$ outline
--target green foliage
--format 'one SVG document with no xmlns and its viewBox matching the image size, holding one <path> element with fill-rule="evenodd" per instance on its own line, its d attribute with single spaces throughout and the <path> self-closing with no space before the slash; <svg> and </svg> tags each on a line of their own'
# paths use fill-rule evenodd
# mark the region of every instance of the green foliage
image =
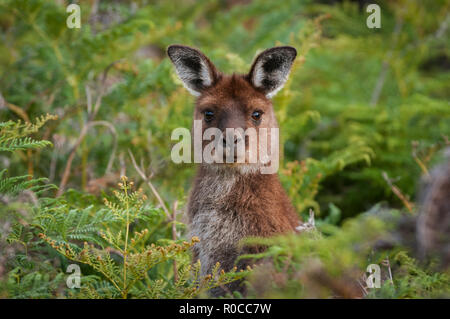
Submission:
<svg viewBox="0 0 450 319">
<path fill-rule="evenodd" d="M 363 269 L 368 265 L 367 258 L 375 242 L 386 235 L 386 226 L 377 218 L 361 218 L 346 222 L 341 228 L 330 224 L 322 224 L 320 228 L 312 231 L 294 235 L 267 239 L 255 238 L 246 240 L 247 244 L 262 244 L 270 247 L 263 253 L 255 257 L 258 258 L 265 258 L 269 257 L 274 260 L 274 265 L 269 268 L 263 267 L 255 270 L 254 278 L 249 281 L 254 284 L 253 293 L 262 298 L 298 297 L 303 298 L 325 298 L 333 296 L 337 296 L 349 298 L 359 296 L 353 291 L 353 287 L 357 285 L 357 280 L 364 273 Z M 264 287 L 258 285 L 260 277 L 269 276 L 275 279 L 266 284 L 272 286 Z M 276 279 L 278 273 L 285 278 Z M 256 256 L 243 256 L 247 258 Z"/>
<path fill-rule="evenodd" d="M 385 170 L 391 176 L 400 177 L 399 185 L 409 197 L 414 196 L 416 182 L 421 173 L 411 155 L 411 141 L 419 141 L 424 145 L 430 145 L 449 135 L 448 91 L 445 84 L 449 82 L 448 73 L 433 64 L 435 57 L 447 57 L 448 45 L 444 36 L 435 36 L 445 18 L 446 4 L 440 0 L 427 7 L 416 1 L 399 4 L 383 3 L 383 27 L 378 30 L 367 29 L 364 15 L 353 2 L 332 6 L 310 2 L 285 1 L 281 4 L 258 1 L 229 7 L 222 1 L 198 1 L 194 3 L 136 2 L 138 9 L 134 10 L 130 4 L 101 4 L 96 10 L 85 2 L 81 5 L 82 29 L 66 28 L 64 7 L 52 1 L 4 1 L 0 7 L 5 35 L 3 51 L 7 52 L 0 61 L 2 92 L 8 102 L 25 107 L 29 118 L 46 112 L 57 114 L 64 120 L 49 129 L 62 143 L 55 153 L 39 152 L 34 161 L 46 162 L 53 161 L 54 173 L 47 164 L 36 168 L 42 176 L 51 176 L 59 182 L 71 149 L 66 142 L 76 139 L 84 123 L 93 113 L 86 106 L 100 92 L 103 78 L 106 90 L 96 118 L 104 124 L 92 126 L 76 152 L 73 166 L 80 167 L 79 173 L 70 175 L 69 186 L 85 190 L 89 181 L 102 176 L 111 157 L 113 171 L 121 166 L 117 154 L 127 154 L 127 147 L 155 173 L 155 184 L 170 202 L 185 196 L 193 170 L 191 165 L 175 165 L 168 160 L 172 143 L 168 137 L 175 127 L 191 127 L 193 100 L 181 87 L 168 60 L 163 58 L 166 45 L 173 43 L 183 43 L 199 47 L 225 72 L 235 71 L 246 72 L 257 51 L 276 44 L 289 44 L 298 48 L 299 54 L 288 84 L 275 98 L 274 103 L 282 132 L 286 162 L 314 159 L 329 172 L 322 173 L 324 187 L 317 190 L 316 209 L 318 204 L 325 215 L 329 213 L 328 204 L 332 202 L 342 209 L 344 217 L 353 217 L 383 199 L 398 207 L 399 202 L 382 179 L 380 171 Z M 386 62 L 388 69 L 377 104 L 370 101 Z M 23 174 L 19 159 L 13 159 L 13 175 Z M 398 36 L 392 33 L 398 20 L 403 22 Z M 297 205 L 304 214 L 307 203 Z M 117 141 L 117 152 L 111 154 L 112 147 Z M 300 190 L 293 199 L 297 202 L 302 194 Z M 12 111 L 0 112 L 7 119 Z M 115 127 L 116 135 L 110 133 L 111 126 Z"/>
<path fill-rule="evenodd" d="M 0 151 L 9 152 L 13 152 L 17 150 L 36 149 L 41 148 L 52 144 L 47 141 L 40 141 L 34 140 L 27 136 L 37 132 L 47 121 L 52 120 L 58 118 L 48 114 L 45 116 L 43 116 L 37 119 L 35 123 L 23 123 L 20 121 L 15 122 L 11 121 L 0 123 Z"/>
<path fill-rule="evenodd" d="M 450 277 L 448 273 L 443 273 L 435 270 L 432 265 L 427 267 L 421 265 L 405 251 L 400 251 L 394 255 L 394 258 L 398 275 L 394 277 L 393 284 L 389 282 L 385 282 L 379 290 L 374 290 L 367 296 L 370 298 L 449 298 L 449 293 L 448 288 L 450 285 Z"/>
<path fill-rule="evenodd" d="M 10 263 L 11 268 L 5 280 L 0 282 L 0 297 L 6 290 L 7 296 L 11 295 L 16 298 L 50 298 L 61 282 L 63 275 L 57 274 L 43 259 L 37 266 L 30 258 L 29 252 L 35 252 L 36 247 L 33 241 L 33 233 L 22 224 L 32 206 L 30 202 L 36 200 L 36 196 L 40 196 L 47 191 L 53 189 L 55 185 L 47 184 L 47 178 L 34 178 L 30 175 L 6 177 L 7 170 L 3 168 L 0 172 L 0 221 L 2 226 L 9 224 L 8 218 L 13 220 L 13 224 L 8 235 L 8 228 L 4 229 L 6 235 L 2 232 L 0 238 L 0 247 L 1 251 L 8 251 L 6 245 L 20 244 L 26 253 L 17 253 L 13 250 L 13 259 Z M 28 135 L 35 133 L 48 121 L 57 118 L 51 115 L 39 117 L 34 124 L 10 121 L 0 123 L 0 151 L 13 153 L 23 150 L 38 149 L 52 144 L 47 141 L 40 141 L 32 139 Z M 4 262 L 5 255 L 1 257 L 0 263 Z M 22 194 L 29 194 L 28 198 Z"/>
<path fill-rule="evenodd" d="M 98 210 L 91 214 L 89 208 L 83 211 L 66 210 L 59 206 L 50 210 L 46 209 L 35 216 L 43 232 L 38 235 L 53 248 L 69 260 L 88 265 L 97 273 L 103 275 L 97 280 L 92 280 L 82 287 L 80 293 L 72 293 L 71 297 L 120 298 L 136 297 L 145 298 L 182 298 L 193 297 L 209 289 L 220 286 L 241 278 L 245 273 L 230 273 L 220 272 L 219 263 L 210 275 L 204 276 L 199 275 L 199 262 L 192 266 L 181 263 L 181 268 L 176 270 L 176 279 L 173 284 L 163 278 L 152 279 L 149 274 L 157 265 L 171 261 L 179 261 L 199 239 L 194 237 L 190 242 L 183 241 L 179 242 L 165 240 L 166 243 L 146 245 L 150 229 L 135 230 L 131 235 L 130 231 L 131 225 L 142 224 L 148 224 L 151 220 L 151 215 L 161 213 L 145 204 L 146 196 L 140 191 L 132 192 L 133 181 L 129 183 L 125 175 L 119 184 L 121 192 L 114 192 L 116 202 L 105 199 L 105 208 Z M 117 255 L 122 259 L 119 265 L 112 255 Z M 79 241 L 84 241 L 82 246 L 74 244 Z"/>
<path fill-rule="evenodd" d="M 53 188 L 53 185 L 43 185 L 42 183 L 48 180 L 44 178 L 34 179 L 30 179 L 29 176 L 3 177 L 6 173 L 6 169 L 0 171 L 0 193 L 6 195 L 10 195 L 14 196 L 25 190 L 34 191 L 37 195 L 49 189 Z"/>
<path fill-rule="evenodd" d="M 36 123 L 26 123 L 10 121 L 0 123 L 0 152 L 14 152 L 20 150 L 27 150 L 36 149 L 51 145 L 51 143 L 47 141 L 41 141 L 35 140 L 28 136 L 29 135 L 35 133 L 48 121 L 57 118 L 51 115 L 47 115 L 41 117 L 36 120 Z M 42 184 L 48 180 L 45 178 L 41 178 L 33 179 L 32 176 L 22 176 L 6 177 L 7 170 L 5 169 L 0 170 L 0 194 L 14 196 L 25 190 L 33 192 L 38 195 L 43 192 L 52 188 L 54 186 Z"/>
<path fill-rule="evenodd" d="M 147 227 L 162 217 L 162 212 L 145 203 L 146 197 L 141 190 L 132 192 L 133 183 L 123 177 L 120 184 L 121 192 L 114 192 L 115 201 L 106 199 L 102 207 L 71 208 L 65 200 L 45 200 L 34 210 L 30 223 L 25 227 L 19 223 L 13 226 L 6 240 L 10 245 L 17 243 L 24 247 L 25 254 L 18 254 L 12 262 L 17 266 L 9 272 L 5 288 L 9 297 L 20 298 L 50 298 L 61 288 L 65 266 L 54 275 L 54 270 L 50 272 L 33 271 L 36 266 L 30 259 L 31 254 L 44 249 L 45 243 L 59 253 L 63 266 L 74 262 L 88 265 L 87 274 L 82 273 L 81 288 L 66 289 L 65 297 L 76 298 L 190 298 L 204 293 L 208 290 L 243 278 L 248 272 L 224 272 L 218 263 L 210 275 L 200 276 L 200 263 L 190 264 L 189 250 L 199 239 L 194 237 L 190 243 L 182 240 L 175 241 L 166 239 L 150 244 L 152 233 Z M 168 271 L 170 262 L 174 265 L 173 271 Z M 156 275 L 152 272 L 158 267 Z"/>
<path fill-rule="evenodd" d="M 34 272 L 23 274 L 21 268 L 17 267 L 9 272 L 6 287 L 9 293 L 9 296 L 19 299 L 23 299 L 30 298 L 34 299 L 39 298 L 53 298 L 53 293 L 60 285 L 63 280 L 64 274 L 60 273 L 52 278 L 49 273 L 41 272 Z"/>
<path fill-rule="evenodd" d="M 450 283 L 448 272 L 438 270 L 431 264 L 427 265 L 421 264 L 411 256 L 412 251 L 400 246 L 386 250 L 376 250 L 377 244 L 390 239 L 395 233 L 395 226 L 405 213 L 391 210 L 378 215 L 365 214 L 346 222 L 340 227 L 326 223 L 320 223 L 317 229 L 299 234 L 268 239 L 250 238 L 246 240 L 246 244 L 258 244 L 268 246 L 266 252 L 256 255 L 248 255 L 241 258 L 269 258 L 274 261 L 273 265 L 265 265 L 255 268 L 249 279 L 250 296 L 260 298 L 328 298 L 332 297 L 359 298 L 448 298 Z M 367 288 L 365 270 L 371 264 L 381 265 L 382 288 Z M 385 268 L 386 261 L 392 260 Z"/>
<path fill-rule="evenodd" d="M 369 261 L 377 263 L 389 257 L 393 266 L 394 286 L 385 280 L 380 290 L 372 291 L 365 297 L 402 298 L 445 296 L 449 276 L 417 261 L 410 250 L 402 247 L 372 255 L 371 246 L 393 228 L 392 221 L 357 216 L 383 202 L 394 217 L 406 202 L 416 203 L 417 182 L 439 158 L 439 150 L 446 146 L 450 135 L 448 27 L 448 1 L 382 1 L 382 29 L 368 29 L 365 23 L 368 14 L 354 2 L 346 1 L 328 5 L 321 1 L 179 1 L 147 1 L 81 2 L 81 29 L 69 29 L 66 25 L 66 2 L 46 0 L 0 0 L 0 251 L 9 253 L 0 255 L 0 297 L 19 298 L 123 298 L 188 298 L 200 295 L 212 287 L 246 276 L 247 272 L 223 274 L 217 268 L 209 279 L 198 275 L 199 264 L 192 264 L 188 248 L 195 243 L 185 241 L 185 226 L 175 214 L 184 209 L 195 165 L 175 165 L 170 159 L 172 129 L 192 126 L 193 98 L 184 90 L 164 52 L 168 44 L 181 43 L 201 48 L 223 72 L 247 72 L 256 53 L 273 45 L 293 45 L 299 53 L 287 83 L 273 100 L 282 140 L 280 178 L 300 216 L 304 217 L 312 209 L 316 215 L 316 232 L 264 240 L 269 250 L 260 256 L 274 260 L 274 266 L 251 276 L 272 275 L 271 287 L 259 287 L 250 279 L 254 296 L 283 297 L 359 296 L 362 291 L 354 278 L 361 278 Z M 67 265 L 76 262 L 82 269 L 82 289 L 69 290 L 65 284 Z M 128 153 L 133 153 L 145 174 L 152 177 L 150 189 L 137 173 Z M 136 181 L 136 188 L 123 180 L 120 192 L 114 193 L 115 182 L 124 174 Z M 389 176 L 403 195 L 401 199 L 382 175 Z M 57 198 L 52 184 L 64 184 Z M 354 287 L 345 290 L 345 279 Z"/>
</svg>

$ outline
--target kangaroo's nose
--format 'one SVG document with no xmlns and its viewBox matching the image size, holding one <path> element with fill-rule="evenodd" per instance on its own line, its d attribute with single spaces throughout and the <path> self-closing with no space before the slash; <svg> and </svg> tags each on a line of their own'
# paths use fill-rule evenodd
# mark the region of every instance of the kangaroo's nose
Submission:
<svg viewBox="0 0 450 319">
<path fill-rule="evenodd" d="M 235 146 L 242 140 L 240 136 L 236 136 L 235 134 L 234 139 L 234 146 Z M 223 146 L 226 147 L 227 145 L 227 138 L 225 137 L 223 137 Z M 232 139 L 231 137 L 230 140 Z"/>
</svg>

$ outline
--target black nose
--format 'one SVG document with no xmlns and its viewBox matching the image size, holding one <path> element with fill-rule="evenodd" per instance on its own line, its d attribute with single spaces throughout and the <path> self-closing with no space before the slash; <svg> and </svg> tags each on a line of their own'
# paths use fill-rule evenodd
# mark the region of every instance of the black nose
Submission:
<svg viewBox="0 0 450 319">
<path fill-rule="evenodd" d="M 234 136 L 234 145 L 235 145 L 241 141 L 241 138 L 238 136 Z M 228 144 L 227 143 L 226 137 L 223 137 L 223 145 L 224 147 Z"/>
</svg>

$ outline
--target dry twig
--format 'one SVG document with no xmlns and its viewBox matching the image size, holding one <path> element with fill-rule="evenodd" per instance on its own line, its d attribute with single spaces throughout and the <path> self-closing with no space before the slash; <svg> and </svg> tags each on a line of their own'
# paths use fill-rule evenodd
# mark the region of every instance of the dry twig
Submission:
<svg viewBox="0 0 450 319">
<path fill-rule="evenodd" d="M 414 205 L 414 204 L 409 201 L 407 197 L 403 194 L 399 188 L 393 184 L 393 182 L 389 177 L 386 172 L 384 172 L 383 170 L 382 175 L 384 179 L 390 187 L 391 189 L 394 193 L 402 202 L 408 210 L 408 211 L 412 213 Z"/>
<path fill-rule="evenodd" d="M 99 125 L 107 126 L 113 133 L 116 142 L 117 134 L 113 125 L 106 121 L 94 121 L 95 118 L 100 108 L 102 99 L 106 91 L 106 82 L 107 76 L 109 71 L 112 67 L 117 61 L 112 63 L 104 70 L 99 93 L 96 100 L 95 104 L 92 108 L 92 100 L 90 90 L 86 87 L 87 101 L 88 118 L 81 130 L 80 134 L 77 139 L 69 155 L 58 190 L 56 196 L 60 196 L 64 191 L 69 178 L 72 164 L 74 158 L 77 150 L 80 145 L 84 139 L 89 129 L 94 126 Z M 112 165 L 111 161 L 111 157 L 107 167 L 107 172 Z M 116 144 L 113 149 L 112 157 L 115 154 Z"/>
</svg>

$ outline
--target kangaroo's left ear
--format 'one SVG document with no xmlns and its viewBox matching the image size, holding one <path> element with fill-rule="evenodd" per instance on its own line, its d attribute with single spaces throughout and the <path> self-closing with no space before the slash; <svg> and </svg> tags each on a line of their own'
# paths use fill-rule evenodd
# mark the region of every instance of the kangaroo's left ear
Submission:
<svg viewBox="0 0 450 319">
<path fill-rule="evenodd" d="M 281 47 L 276 47 L 266 50 L 259 54 L 255 60 L 247 77 L 253 86 L 264 93 L 269 98 L 273 97 L 284 85 L 287 79 L 293 63 L 296 57 L 297 53 L 295 48 L 288 46 L 283 46 Z"/>
</svg>

